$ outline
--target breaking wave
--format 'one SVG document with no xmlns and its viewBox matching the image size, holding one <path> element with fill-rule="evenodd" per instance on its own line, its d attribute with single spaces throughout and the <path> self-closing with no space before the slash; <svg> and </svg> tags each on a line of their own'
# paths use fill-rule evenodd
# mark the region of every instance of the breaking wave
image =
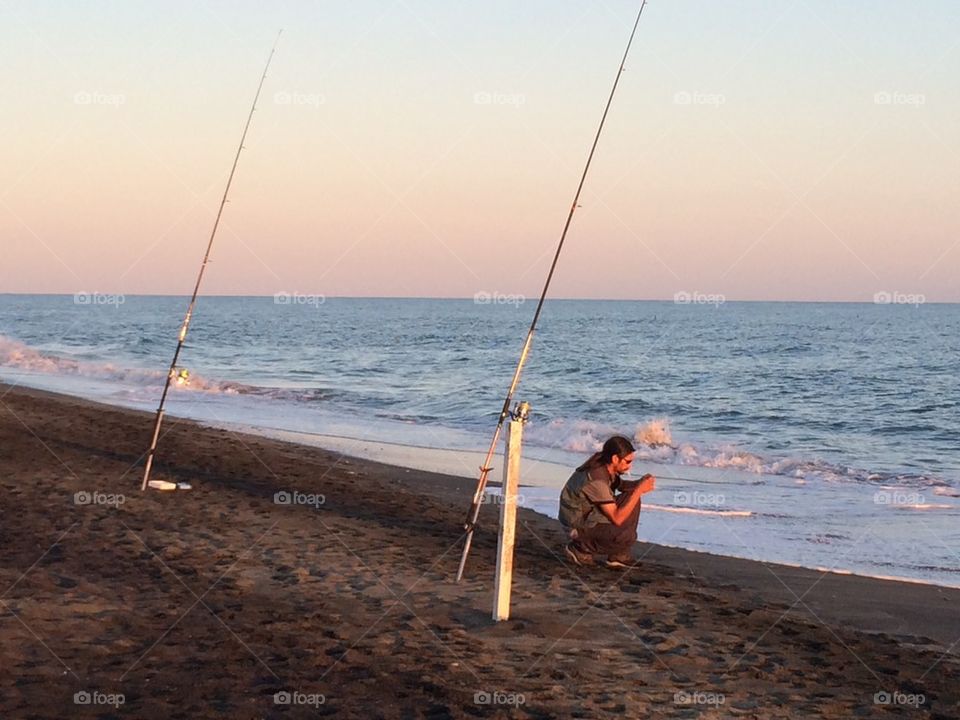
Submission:
<svg viewBox="0 0 960 720">
<path fill-rule="evenodd" d="M 0 335 L 0 365 L 38 373 L 85 377 L 95 379 L 115 381 L 122 384 L 161 388 L 166 378 L 166 371 L 119 367 L 114 364 L 79 360 L 41 351 L 13 339 Z M 213 394 L 262 396 L 283 400 L 304 401 L 326 399 L 331 393 L 323 389 L 309 388 L 282 388 L 257 386 L 231 381 L 217 381 L 189 372 L 187 380 L 171 384 L 171 390 L 178 392 L 196 392 Z"/>
<path fill-rule="evenodd" d="M 880 472 L 833 463 L 820 459 L 798 458 L 768 458 L 743 448 L 727 444 L 713 444 L 689 442 L 675 442 L 669 419 L 660 417 L 638 424 L 631 435 L 637 449 L 636 456 L 639 460 L 665 464 L 734 470 L 761 475 L 785 476 L 803 482 L 810 480 L 833 482 L 895 483 L 907 486 L 935 487 L 936 494 L 951 495 L 960 493 L 940 478 L 921 474 Z M 590 453 L 599 450 L 605 439 L 614 434 L 624 434 L 622 428 L 581 419 L 571 420 L 557 419 L 539 427 L 535 425 L 526 431 L 527 438 L 536 445 L 556 447 L 573 452 Z"/>
<path fill-rule="evenodd" d="M 623 428 L 586 419 L 557 419 L 531 422 L 526 432 L 527 441 L 534 445 L 587 454 L 597 451 L 605 439 L 614 434 L 630 434 L 636 446 L 638 460 L 664 464 L 733 470 L 760 475 L 784 476 L 802 484 L 810 480 L 833 482 L 891 483 L 907 487 L 933 487 L 938 495 L 957 497 L 960 491 L 938 477 L 921 474 L 879 472 L 806 457 L 766 457 L 738 445 L 676 440 L 668 417 L 654 417 L 636 425 L 632 433 L 624 433 Z M 188 382 L 171 384 L 172 392 L 251 396 L 291 403 L 307 403 L 325 400 L 357 401 L 375 415 L 403 423 L 445 424 L 436 414 L 399 415 L 383 407 L 390 404 L 390 397 L 372 396 L 362 388 L 340 390 L 304 387 L 272 387 L 217 380 L 190 373 Z M 114 364 L 70 358 L 39 350 L 19 341 L 0 335 L 0 365 L 36 373 L 83 377 L 116 382 L 119 390 L 129 392 L 128 388 L 160 389 L 165 379 L 165 371 L 121 367 Z M 469 426 L 470 405 L 463 402 L 446 424 Z"/>
</svg>

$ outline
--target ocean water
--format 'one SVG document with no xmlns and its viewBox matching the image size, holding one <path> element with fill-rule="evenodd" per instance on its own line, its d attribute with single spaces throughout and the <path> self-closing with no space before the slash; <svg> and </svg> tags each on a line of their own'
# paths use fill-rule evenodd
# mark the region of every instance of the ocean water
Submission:
<svg viewBox="0 0 960 720">
<path fill-rule="evenodd" d="M 634 472 L 655 472 L 659 488 L 645 500 L 640 537 L 664 544 L 771 561 L 960 587 L 960 305 L 921 304 L 707 303 L 548 300 L 516 399 L 529 401 L 534 412 L 525 430 L 525 503 L 555 516 L 557 491 L 571 469 L 613 432 L 634 437 L 639 449 Z M 167 412 L 223 426 L 249 429 L 428 468 L 444 456 L 460 474 L 475 475 L 479 454 L 488 444 L 532 313 L 534 303 L 497 295 L 491 301 L 423 299 L 354 299 L 291 297 L 200 297 L 180 367 L 190 370 L 190 383 L 172 389 Z M 0 380 L 50 389 L 129 407 L 155 410 L 187 302 L 186 298 L 142 296 L 0 296 Z"/>
</svg>

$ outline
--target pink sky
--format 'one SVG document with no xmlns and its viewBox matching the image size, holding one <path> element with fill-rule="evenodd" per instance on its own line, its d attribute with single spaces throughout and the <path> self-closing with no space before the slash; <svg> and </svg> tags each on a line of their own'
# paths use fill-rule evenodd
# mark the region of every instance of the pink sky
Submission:
<svg viewBox="0 0 960 720">
<path fill-rule="evenodd" d="M 635 12 L 635 4 L 531 3 L 520 9 L 502 1 L 468 11 L 437 3 L 361 3 L 325 15 L 294 2 L 256 11 L 215 3 L 159 14 L 147 4 L 95 11 L 5 8 L 0 36 L 5 52 L 4 162 L 0 168 L 0 292 L 189 293 L 257 80 L 277 27 L 286 28 L 251 129 L 203 290 L 206 294 L 272 294 L 279 291 L 368 296 L 471 296 L 478 291 L 538 294 Z M 748 2 L 724 12 L 706 3 L 652 4 L 647 8 L 551 292 L 556 297 L 672 298 L 679 291 L 723 294 L 730 299 L 835 300 L 870 301 L 877 292 L 922 293 L 928 301 L 960 301 L 960 209 L 955 201 L 960 187 L 960 53 L 954 33 L 960 9 L 943 1 L 934 9 L 854 3 L 842 9 L 814 1 L 793 4 Z"/>
</svg>

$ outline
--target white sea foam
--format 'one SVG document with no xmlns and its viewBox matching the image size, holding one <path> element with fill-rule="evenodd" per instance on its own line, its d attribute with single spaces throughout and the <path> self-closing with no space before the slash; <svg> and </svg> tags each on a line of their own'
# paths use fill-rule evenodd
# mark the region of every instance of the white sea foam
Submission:
<svg viewBox="0 0 960 720">
<path fill-rule="evenodd" d="M 933 488 L 933 493 L 936 495 L 948 497 L 955 497 L 960 498 L 960 491 L 952 487 L 946 486 L 941 486 Z"/>
<path fill-rule="evenodd" d="M 662 512 L 688 514 L 717 517 L 750 517 L 755 513 L 745 510 L 714 510 L 699 508 L 669 506 L 647 503 L 643 505 L 643 511 L 653 510 Z"/>
<path fill-rule="evenodd" d="M 545 424 L 531 423 L 524 433 L 528 441 L 544 447 L 554 447 L 573 452 L 588 454 L 598 451 L 606 438 L 618 431 L 612 426 L 602 424 L 587 420 L 577 420 L 555 419 Z"/>
<path fill-rule="evenodd" d="M 76 372 L 80 364 L 71 360 L 43 354 L 25 344 L 2 335 L 0 335 L 0 365 L 41 372 L 56 373 L 67 373 Z"/>
<path fill-rule="evenodd" d="M 161 388 L 167 374 L 161 371 L 119 367 L 115 364 L 81 360 L 45 353 L 13 339 L 0 335 L 0 366 L 4 366 L 37 373 L 75 376 L 114 381 L 140 387 L 145 385 Z M 190 391 L 221 394 L 236 394 L 255 392 L 257 388 L 239 383 L 211 380 L 193 373 L 189 375 L 189 381 L 173 383 L 170 387 L 175 391 Z"/>
<path fill-rule="evenodd" d="M 663 447 L 673 447 L 674 444 L 670 430 L 670 424 L 668 418 L 655 418 L 645 423 L 637 426 L 634 436 L 636 441 L 639 445 L 652 448 Z"/>
<path fill-rule="evenodd" d="M 903 510 L 936 510 L 945 509 L 949 510 L 954 509 L 960 509 L 956 506 L 944 504 L 924 503 L 918 503 L 916 504 L 907 504 L 890 506 L 894 509 Z"/>
<path fill-rule="evenodd" d="M 958 497 L 960 492 L 933 477 L 879 472 L 835 464 L 820 459 L 798 458 L 768 458 L 744 448 L 728 444 L 707 444 L 675 440 L 669 418 L 657 417 L 637 424 L 633 434 L 637 449 L 636 456 L 640 461 L 736 471 L 759 475 L 782 476 L 792 478 L 800 485 L 812 480 L 828 482 L 898 482 L 898 488 L 934 486 L 936 494 Z M 557 418 L 544 428 L 532 431 L 531 438 L 533 442 L 577 452 L 593 452 L 599 449 L 606 437 L 623 432 L 619 428 L 582 419 L 569 421 Z"/>
<path fill-rule="evenodd" d="M 786 476 L 800 484 L 810 480 L 832 482 L 901 482 L 901 487 L 934 486 L 938 496 L 959 497 L 959 492 L 933 478 L 885 474 L 833 464 L 818 459 L 802 458 L 767 458 L 748 449 L 728 444 L 715 444 L 676 440 L 669 418 L 660 416 L 638 422 L 632 432 L 624 433 L 623 428 L 582 418 L 557 418 L 545 423 L 531 422 L 526 432 L 529 445 L 585 454 L 598 450 L 605 439 L 614 434 L 631 434 L 637 447 L 637 458 L 643 462 L 737 471 L 758 475 Z M 103 380 L 115 385 L 118 396 L 123 395 L 132 401 L 145 400 L 144 393 L 159 392 L 165 377 L 164 371 L 122 367 L 114 364 L 67 357 L 40 350 L 0 334 L 0 366 L 58 377 L 76 377 Z M 317 388 L 269 387 L 218 380 L 191 373 L 188 384 L 172 384 L 174 394 L 191 392 L 225 396 L 248 395 L 290 403 L 308 402 L 327 398 L 331 393 Z"/>
</svg>

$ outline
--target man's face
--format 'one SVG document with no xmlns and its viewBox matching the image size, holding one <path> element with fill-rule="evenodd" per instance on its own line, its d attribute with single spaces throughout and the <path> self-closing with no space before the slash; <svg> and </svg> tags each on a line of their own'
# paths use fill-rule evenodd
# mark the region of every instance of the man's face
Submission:
<svg viewBox="0 0 960 720">
<path fill-rule="evenodd" d="M 614 470 L 616 474 L 623 474 L 629 472 L 630 469 L 634 460 L 635 454 L 632 453 L 627 456 L 622 458 L 614 454 L 613 458 Z"/>
</svg>

